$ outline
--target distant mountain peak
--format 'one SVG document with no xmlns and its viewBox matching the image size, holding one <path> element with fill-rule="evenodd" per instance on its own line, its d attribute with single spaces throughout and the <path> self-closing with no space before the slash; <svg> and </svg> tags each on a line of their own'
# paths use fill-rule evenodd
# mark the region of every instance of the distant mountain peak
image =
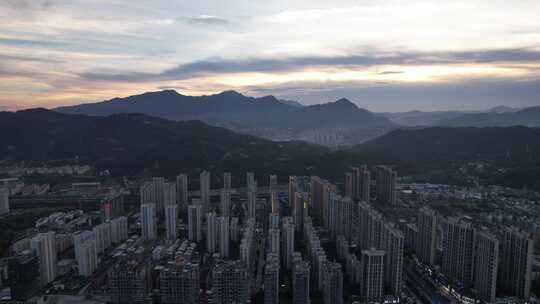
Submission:
<svg viewBox="0 0 540 304">
<path fill-rule="evenodd" d="M 257 99 L 260 101 L 269 102 L 275 102 L 280 103 L 280 102 L 275 96 L 271 95 L 266 95 L 268 96 L 264 96 Z"/>
<path fill-rule="evenodd" d="M 234 90 L 227 90 L 220 93 L 216 94 L 216 96 L 227 97 L 245 97 L 244 95 Z"/>
<path fill-rule="evenodd" d="M 508 112 L 514 112 L 518 110 L 518 109 L 513 108 L 508 106 L 500 105 L 501 106 L 496 106 L 489 109 L 485 112 L 505 113 Z"/>
<path fill-rule="evenodd" d="M 154 95 L 171 96 L 176 96 L 181 95 L 176 90 L 170 89 L 165 89 L 167 90 L 153 91 L 146 92 L 142 94 L 139 95 Z"/>
<path fill-rule="evenodd" d="M 355 104 L 346 98 L 342 98 L 332 102 L 328 103 L 328 105 L 345 109 L 352 109 L 356 110 L 360 108 Z"/>
</svg>

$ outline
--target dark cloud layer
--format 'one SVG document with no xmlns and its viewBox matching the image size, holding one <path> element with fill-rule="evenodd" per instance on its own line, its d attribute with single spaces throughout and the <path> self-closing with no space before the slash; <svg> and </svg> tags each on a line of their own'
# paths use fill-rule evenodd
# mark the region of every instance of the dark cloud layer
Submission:
<svg viewBox="0 0 540 304">
<path fill-rule="evenodd" d="M 179 21 L 194 25 L 211 25 L 209 26 L 218 25 L 227 25 L 231 23 L 229 20 L 222 18 L 214 16 L 210 16 L 202 15 L 203 16 L 189 17 L 184 17 L 178 18 Z"/>
<path fill-rule="evenodd" d="M 218 58 L 191 62 L 192 63 L 181 64 L 174 68 L 156 74 L 144 73 L 108 74 L 100 73 L 84 73 L 79 76 L 86 79 L 110 81 L 125 81 L 134 82 L 188 79 L 199 75 L 250 72 L 287 72 L 312 67 L 337 66 L 343 67 L 354 66 L 401 65 L 419 65 L 442 64 L 511 62 L 540 62 L 540 51 L 525 49 L 502 49 L 500 50 L 468 51 L 462 52 L 410 52 L 387 54 L 366 54 L 333 57 L 317 56 L 311 56 L 284 58 L 257 58 L 242 60 L 230 60 Z"/>
<path fill-rule="evenodd" d="M 381 75 L 385 75 L 396 74 L 401 74 L 405 72 L 403 71 L 384 71 L 377 74 Z"/>
</svg>

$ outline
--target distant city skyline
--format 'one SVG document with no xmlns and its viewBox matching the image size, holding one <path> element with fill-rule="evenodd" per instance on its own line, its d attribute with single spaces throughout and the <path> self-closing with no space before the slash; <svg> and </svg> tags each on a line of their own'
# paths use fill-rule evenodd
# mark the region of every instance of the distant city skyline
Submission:
<svg viewBox="0 0 540 304">
<path fill-rule="evenodd" d="M 93 102 L 164 89 L 174 89 L 186 95 L 211 94 L 233 89 L 250 96 L 274 95 L 279 98 L 295 100 L 307 105 L 347 98 L 359 106 L 375 112 L 421 110 L 479 110 L 501 105 L 520 107 L 538 105 L 540 98 L 540 24 L 540 2 L 529 0 L 514 3 L 482 0 L 439 3 L 427 1 L 338 1 L 276 1 L 261 3 L 246 3 L 238 0 L 216 3 L 211 1 L 183 2 L 161 0 L 149 2 L 117 1 L 5 0 L 0 2 L 0 90 L 0 110 L 13 110 L 34 107 L 52 108 L 57 106 Z"/>
</svg>

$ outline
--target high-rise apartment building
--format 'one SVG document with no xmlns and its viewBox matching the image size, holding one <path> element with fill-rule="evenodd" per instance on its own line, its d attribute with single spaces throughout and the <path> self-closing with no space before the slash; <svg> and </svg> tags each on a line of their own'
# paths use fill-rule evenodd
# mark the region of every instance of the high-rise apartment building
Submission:
<svg viewBox="0 0 540 304">
<path fill-rule="evenodd" d="M 218 244 L 220 256 L 223 258 L 227 258 L 229 256 L 230 234 L 230 228 L 229 217 L 218 217 L 217 219 L 218 223 L 219 239 Z"/>
<path fill-rule="evenodd" d="M 9 258 L 8 263 L 8 284 L 10 288 L 11 300 L 16 302 L 17 301 L 24 302 L 31 298 L 40 287 L 40 275 L 39 258 L 26 250 L 25 252 L 16 256 Z"/>
<path fill-rule="evenodd" d="M 351 191 L 352 199 L 358 200 L 362 200 L 368 202 L 370 201 L 370 195 L 371 175 L 369 170 L 368 170 L 366 164 L 359 167 L 352 167 L 352 181 L 351 186 L 352 190 Z"/>
<path fill-rule="evenodd" d="M 437 216 L 436 212 L 432 209 L 426 206 L 419 209 L 417 216 L 417 230 L 418 232 L 416 236 L 416 253 L 420 260 L 424 263 L 430 265 L 434 265 L 435 261 L 436 244 L 437 228 Z"/>
<path fill-rule="evenodd" d="M 293 299 L 292 303 L 297 304 L 310 304 L 310 267 L 308 263 L 299 258 L 293 266 L 292 277 Z"/>
<path fill-rule="evenodd" d="M 297 191 L 298 187 L 297 182 L 297 177 L 295 176 L 289 176 L 288 195 L 288 199 L 289 207 L 292 207 L 293 205 L 294 200 L 294 196 Z"/>
<path fill-rule="evenodd" d="M 268 252 L 274 254 L 279 257 L 280 251 L 280 230 L 278 229 L 272 228 L 268 230 Z"/>
<path fill-rule="evenodd" d="M 124 204 L 124 197 L 121 193 L 117 193 L 106 198 L 101 201 L 101 210 L 103 217 L 103 221 L 109 221 L 118 217 L 125 215 Z"/>
<path fill-rule="evenodd" d="M 159 275 L 161 302 L 163 304 L 199 304 L 200 299 L 199 294 L 200 285 L 199 280 L 200 271 L 198 263 L 192 263 L 185 261 L 171 265 L 162 270 Z"/>
<path fill-rule="evenodd" d="M 330 214 L 330 206 L 332 202 L 332 197 L 337 194 L 336 193 L 336 186 L 327 181 L 323 181 L 322 203 L 322 219 L 323 225 L 326 229 L 330 229 L 330 221 L 331 223 Z"/>
<path fill-rule="evenodd" d="M 163 188 L 163 193 L 164 191 L 163 197 L 164 203 L 164 207 L 170 205 L 177 205 L 177 200 L 176 183 L 164 183 Z"/>
<path fill-rule="evenodd" d="M 533 246 L 534 242 L 529 232 L 523 231 L 515 227 L 509 227 L 505 229 L 503 237 L 501 241 L 501 261 L 499 273 L 499 284 L 502 293 L 518 297 L 519 298 L 528 301 L 530 297 L 530 290 L 532 275 L 533 251 Z"/>
<path fill-rule="evenodd" d="M 358 219 L 359 225 L 357 245 L 363 255 L 365 251 L 372 251 L 372 253 L 378 253 L 382 252 L 384 257 L 383 286 L 383 294 L 399 297 L 401 293 L 403 262 L 403 256 L 405 237 L 401 230 L 393 223 L 384 219 L 384 217 L 368 203 L 361 200 L 358 204 Z M 351 268 L 355 262 L 354 259 L 347 258 L 351 264 Z"/>
<path fill-rule="evenodd" d="M 252 172 L 247 172 L 246 175 L 246 187 L 247 191 L 255 191 L 256 186 L 256 182 L 254 173 Z"/>
<path fill-rule="evenodd" d="M 9 189 L 0 187 L 0 215 L 7 213 L 10 211 L 9 202 Z"/>
<path fill-rule="evenodd" d="M 215 212 L 210 212 L 206 214 L 206 244 L 207 252 L 211 254 L 217 252 L 218 250 L 218 224 L 216 214 Z"/>
<path fill-rule="evenodd" d="M 164 191 L 165 179 L 162 177 L 153 177 L 151 181 L 145 182 L 141 187 L 140 192 L 141 200 L 141 204 L 153 203 L 156 204 L 156 211 L 162 211 L 163 209 L 165 199 L 164 198 Z"/>
<path fill-rule="evenodd" d="M 141 222 L 142 236 L 143 240 L 148 241 L 157 239 L 157 221 L 156 208 L 156 204 L 149 203 L 141 205 Z"/>
<path fill-rule="evenodd" d="M 475 256 L 474 289 L 476 289 L 478 297 L 484 301 L 490 303 L 495 301 L 496 293 L 499 258 L 499 241 L 494 235 L 485 230 L 477 232 Z"/>
<path fill-rule="evenodd" d="M 188 186 L 188 175 L 184 173 L 180 173 L 176 178 L 176 190 L 177 204 L 182 208 L 188 204 L 188 197 L 189 193 Z"/>
<path fill-rule="evenodd" d="M 165 208 L 165 214 L 166 234 L 166 238 L 171 241 L 175 241 L 177 238 L 177 220 L 178 214 L 177 207 L 176 203 L 171 205 L 166 205 Z"/>
<path fill-rule="evenodd" d="M 333 262 L 329 262 L 325 264 L 323 283 L 323 298 L 325 304 L 343 304 L 343 274 L 341 264 Z"/>
<path fill-rule="evenodd" d="M 93 227 L 93 232 L 95 236 L 98 254 L 100 254 L 107 249 L 112 245 L 111 230 L 111 226 L 110 222 L 106 222 L 100 224 Z"/>
<path fill-rule="evenodd" d="M 51 282 L 56 278 L 57 274 L 57 257 L 55 239 L 55 232 L 49 231 L 51 232 L 41 233 L 37 234 L 31 241 L 31 248 L 34 255 L 38 257 L 40 278 L 41 286 L 44 286 Z"/>
<path fill-rule="evenodd" d="M 229 232 L 231 241 L 235 241 L 235 242 L 239 240 L 239 229 L 240 231 L 239 225 L 239 221 L 238 217 L 232 217 L 230 221 L 230 230 Z"/>
<path fill-rule="evenodd" d="M 266 260 L 264 274 L 264 304 L 279 304 L 279 272 L 280 268 L 279 264 L 279 256 L 272 253 L 268 253 Z"/>
<path fill-rule="evenodd" d="M 380 240 L 382 239 L 381 235 L 383 228 L 384 221 L 383 216 L 379 212 L 372 208 L 370 204 L 361 200 L 358 204 L 358 239 L 357 243 L 360 250 L 373 248 L 381 248 L 381 244 Z"/>
<path fill-rule="evenodd" d="M 232 187 L 232 180 L 231 173 L 229 172 L 225 172 L 223 175 L 223 183 L 224 181 L 223 189 L 226 190 L 230 190 Z"/>
<path fill-rule="evenodd" d="M 250 219 L 255 219 L 256 217 L 257 194 L 256 186 L 255 184 L 255 186 L 251 186 L 247 193 L 247 218 Z"/>
<path fill-rule="evenodd" d="M 249 284 L 249 274 L 245 264 L 239 261 L 227 261 L 216 264 L 211 275 L 212 279 L 212 303 L 230 304 L 247 303 L 250 297 Z"/>
<path fill-rule="evenodd" d="M 95 234 L 91 231 L 81 231 L 73 235 L 74 244 L 75 256 L 77 262 L 79 275 L 87 277 L 91 275 L 97 268 L 98 264 L 98 255 Z"/>
<path fill-rule="evenodd" d="M 310 181 L 311 185 L 310 186 L 311 194 L 310 192 L 311 204 L 311 214 L 315 217 L 320 219 L 322 218 L 323 204 L 322 199 L 323 201 L 323 185 L 324 185 L 323 181 L 320 177 L 316 176 L 311 176 Z"/>
<path fill-rule="evenodd" d="M 271 209 L 271 213 L 275 214 L 279 214 L 280 210 L 279 199 L 277 191 L 272 190 L 270 193 L 270 199 Z"/>
<path fill-rule="evenodd" d="M 385 252 L 383 251 L 372 248 L 367 250 L 362 250 L 361 263 L 360 295 L 363 302 L 380 302 L 384 294 L 384 268 Z"/>
<path fill-rule="evenodd" d="M 109 286 L 112 303 L 123 304 L 132 304 L 130 303 L 142 304 L 151 302 L 149 295 L 151 288 L 151 271 L 149 265 L 143 262 L 139 262 L 135 260 L 125 260 L 116 265 L 110 270 L 109 275 L 110 282 Z"/>
<path fill-rule="evenodd" d="M 280 218 L 279 214 L 275 213 L 270 213 L 269 216 L 269 229 L 280 229 Z"/>
<path fill-rule="evenodd" d="M 333 238 L 336 238 L 341 235 L 345 237 L 349 242 L 352 241 L 353 233 L 353 223 L 355 215 L 355 205 L 350 197 L 343 197 L 333 194 L 330 199 L 329 210 L 330 222 L 329 229 Z"/>
<path fill-rule="evenodd" d="M 284 217 L 282 224 L 282 235 L 283 243 L 282 250 L 283 252 L 281 256 L 284 265 L 287 270 L 291 270 L 293 266 L 292 260 L 293 256 L 295 240 L 295 226 L 293 221 L 291 217 Z"/>
<path fill-rule="evenodd" d="M 303 229 L 303 223 L 306 210 L 305 209 L 306 202 L 307 198 L 307 194 L 299 192 L 295 192 L 294 194 L 293 209 L 293 219 L 296 230 L 296 231 L 301 232 Z"/>
<path fill-rule="evenodd" d="M 122 216 L 114 219 L 110 221 L 111 238 L 111 242 L 115 244 L 117 244 L 127 239 L 128 237 L 128 221 L 126 216 Z"/>
<path fill-rule="evenodd" d="M 269 178 L 269 190 L 270 192 L 275 191 L 277 191 L 278 182 L 277 175 L 270 175 Z"/>
<path fill-rule="evenodd" d="M 377 175 L 376 173 L 377 196 L 379 201 L 385 204 L 389 205 L 393 205 L 397 204 L 397 172 L 386 166 L 377 166 L 376 169 Z"/>
<path fill-rule="evenodd" d="M 457 284 L 466 288 L 471 287 L 473 281 L 474 267 L 474 251 L 476 240 L 476 230 L 471 223 L 455 217 L 450 217 L 445 220 L 443 224 L 443 253 L 441 269 L 442 271 L 452 283 Z"/>
<path fill-rule="evenodd" d="M 221 216 L 230 216 L 231 202 L 231 191 L 228 189 L 224 189 L 221 191 L 220 202 L 220 210 Z"/>
<path fill-rule="evenodd" d="M 203 219 L 202 212 L 202 205 L 198 204 L 194 204 L 189 206 L 188 207 L 188 237 L 190 241 L 198 242 L 203 239 L 202 232 Z"/>
<path fill-rule="evenodd" d="M 205 214 L 210 211 L 210 192 L 211 186 L 210 182 L 211 182 L 210 172 L 206 171 L 202 171 L 200 174 L 200 202 L 203 207 L 203 213 Z"/>
<path fill-rule="evenodd" d="M 353 199 L 354 199 L 354 184 L 353 173 L 349 172 L 346 172 L 345 175 L 345 184 L 344 182 L 345 190 L 345 196 L 350 198 Z"/>
<path fill-rule="evenodd" d="M 403 262 L 404 234 L 392 223 L 386 222 L 383 227 L 381 245 L 381 249 L 385 251 L 385 272 L 384 276 L 385 290 L 385 295 L 392 295 L 395 297 L 400 297 L 401 293 Z"/>
</svg>

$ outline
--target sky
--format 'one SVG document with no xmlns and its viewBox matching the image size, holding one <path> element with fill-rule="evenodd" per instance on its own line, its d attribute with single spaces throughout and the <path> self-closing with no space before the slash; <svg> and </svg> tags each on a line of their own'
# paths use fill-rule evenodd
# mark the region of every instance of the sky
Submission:
<svg viewBox="0 0 540 304">
<path fill-rule="evenodd" d="M 307 105 L 332 101 L 344 97 L 371 111 L 446 110 L 478 110 L 500 105 L 519 107 L 540 105 L 540 0 L 472 0 L 443 1 L 399 0 L 377 1 L 365 0 L 345 1 L 299 0 L 248 1 L 242 0 L 213 1 L 153 0 L 0 0 L 0 110 L 14 110 L 33 107 L 53 108 L 57 106 L 93 102 L 151 91 L 171 89 L 187 95 L 213 94 L 226 90 L 235 90 L 250 96 L 274 95 L 279 98 L 295 100 Z"/>
</svg>

